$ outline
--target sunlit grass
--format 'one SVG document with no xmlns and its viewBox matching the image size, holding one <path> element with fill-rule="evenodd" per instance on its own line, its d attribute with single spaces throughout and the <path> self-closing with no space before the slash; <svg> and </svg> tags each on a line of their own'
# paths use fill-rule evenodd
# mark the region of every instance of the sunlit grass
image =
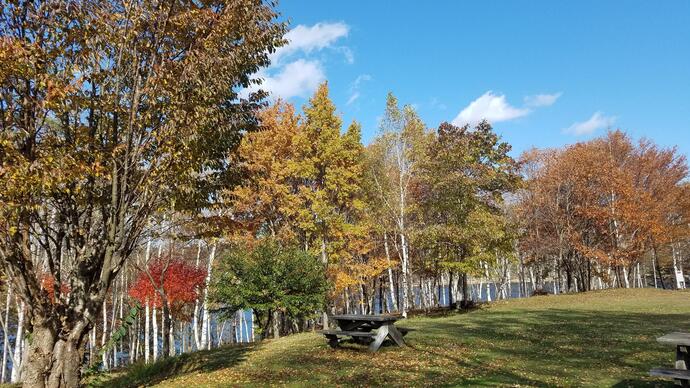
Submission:
<svg viewBox="0 0 690 388">
<path fill-rule="evenodd" d="M 418 329 L 406 337 L 410 347 L 403 348 L 387 347 L 374 354 L 368 353 L 365 347 L 350 345 L 338 350 L 330 349 L 322 337 L 311 332 L 249 346 L 237 346 L 186 355 L 149 366 L 135 366 L 125 372 L 101 377 L 97 385 L 131 386 L 160 384 L 167 387 L 287 385 L 292 386 L 458 386 L 466 385 L 575 386 L 617 386 L 674 385 L 670 382 L 649 378 L 646 373 L 652 367 L 673 365 L 674 349 L 656 342 L 656 337 L 671 331 L 690 331 L 690 292 L 644 289 L 640 290 L 613 290 L 561 296 L 547 296 L 496 303 L 473 312 L 435 318 L 421 317 L 403 321 L 399 325 Z"/>
</svg>

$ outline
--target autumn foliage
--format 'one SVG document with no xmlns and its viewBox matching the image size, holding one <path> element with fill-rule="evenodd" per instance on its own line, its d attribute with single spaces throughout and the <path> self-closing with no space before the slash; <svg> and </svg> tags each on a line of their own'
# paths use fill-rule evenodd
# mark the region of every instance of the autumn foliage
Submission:
<svg viewBox="0 0 690 388">
<path fill-rule="evenodd" d="M 204 270 L 188 264 L 182 260 L 177 258 L 169 260 L 156 260 L 149 264 L 146 270 L 140 271 L 129 291 L 131 297 L 142 305 L 148 302 L 153 307 L 162 308 L 162 301 L 160 291 L 164 292 L 173 313 L 179 312 L 185 305 L 192 303 L 196 300 L 204 284 L 206 275 Z"/>
<path fill-rule="evenodd" d="M 41 285 L 42 289 L 46 291 L 51 302 L 51 303 L 55 303 L 55 288 L 56 290 L 55 281 L 55 277 L 51 274 L 45 274 L 40 277 L 41 279 Z M 59 285 L 60 294 L 65 295 L 69 292 L 69 286 L 64 282 Z"/>
<path fill-rule="evenodd" d="M 522 230 L 519 248 L 527 264 L 539 269 L 538 274 L 548 270 L 565 274 L 566 282 L 564 289 L 590 290 L 594 277 L 614 287 L 640 286 L 644 282 L 641 265 L 647 255 L 651 256 L 653 275 L 661 279 L 658 251 L 670 245 L 678 246 L 687 236 L 688 203 L 688 186 L 684 183 L 688 176 L 686 159 L 674 149 L 663 149 L 644 139 L 635 143 L 622 131 L 611 131 L 606 136 L 556 150 L 535 150 L 525 153 L 522 158 L 523 173 L 527 181 L 527 189 L 520 193 L 517 215 Z"/>
</svg>

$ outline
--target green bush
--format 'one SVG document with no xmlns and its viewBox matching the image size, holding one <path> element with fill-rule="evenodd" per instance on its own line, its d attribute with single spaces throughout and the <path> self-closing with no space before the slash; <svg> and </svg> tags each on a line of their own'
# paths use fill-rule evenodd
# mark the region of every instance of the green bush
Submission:
<svg viewBox="0 0 690 388">
<path fill-rule="evenodd" d="M 270 239 L 265 239 L 251 249 L 244 247 L 237 247 L 221 257 L 212 285 L 211 294 L 214 302 L 221 306 L 220 310 L 230 316 L 238 310 L 252 309 L 261 333 L 266 333 L 270 326 L 272 318 L 276 312 L 295 322 L 309 318 L 324 307 L 328 287 L 323 265 L 315 256 L 296 247 L 285 247 Z"/>
</svg>

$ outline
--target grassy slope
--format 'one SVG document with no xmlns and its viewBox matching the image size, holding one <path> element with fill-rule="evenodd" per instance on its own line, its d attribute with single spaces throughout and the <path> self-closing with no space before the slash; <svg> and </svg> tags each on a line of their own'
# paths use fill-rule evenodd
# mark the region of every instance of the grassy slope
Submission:
<svg viewBox="0 0 690 388">
<path fill-rule="evenodd" d="M 674 349 L 656 343 L 655 338 L 670 331 L 690 330 L 690 292 L 644 290 L 615 290 L 573 295 L 548 296 L 494 303 L 489 307 L 471 313 L 435 318 L 413 318 L 404 322 L 404 326 L 420 329 L 406 336 L 410 346 L 405 348 L 388 347 L 375 354 L 369 354 L 363 346 L 347 345 L 338 351 L 328 348 L 322 336 L 307 333 L 249 346 L 235 346 L 183 356 L 147 367 L 133 367 L 125 374 L 107 376 L 100 383 L 115 386 L 149 384 L 176 387 L 255 385 L 388 386 L 522 385 L 533 386 L 628 386 L 668 384 L 646 376 L 651 367 L 672 365 Z"/>
</svg>

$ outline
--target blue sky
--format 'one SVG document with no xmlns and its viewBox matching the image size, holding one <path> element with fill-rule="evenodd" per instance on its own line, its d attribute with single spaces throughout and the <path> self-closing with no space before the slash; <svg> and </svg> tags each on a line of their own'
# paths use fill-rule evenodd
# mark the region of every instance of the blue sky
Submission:
<svg viewBox="0 0 690 388">
<path fill-rule="evenodd" d="M 346 124 L 355 119 L 363 124 L 364 142 L 368 142 L 377 134 L 377 121 L 383 111 L 386 93 L 391 90 L 402 103 L 414 105 L 428 126 L 435 127 L 442 121 L 460 122 L 489 118 L 496 129 L 514 148 L 514 155 L 531 147 L 551 147 L 572 143 L 603 134 L 607 128 L 621 128 L 636 138 L 647 136 L 663 146 L 677 145 L 681 153 L 690 156 L 690 1 L 430 1 L 293 1 L 283 0 L 278 8 L 290 22 L 289 45 L 274 56 L 274 65 L 262 72 L 268 90 L 301 106 L 321 81 L 328 79 L 332 97 Z"/>
</svg>

